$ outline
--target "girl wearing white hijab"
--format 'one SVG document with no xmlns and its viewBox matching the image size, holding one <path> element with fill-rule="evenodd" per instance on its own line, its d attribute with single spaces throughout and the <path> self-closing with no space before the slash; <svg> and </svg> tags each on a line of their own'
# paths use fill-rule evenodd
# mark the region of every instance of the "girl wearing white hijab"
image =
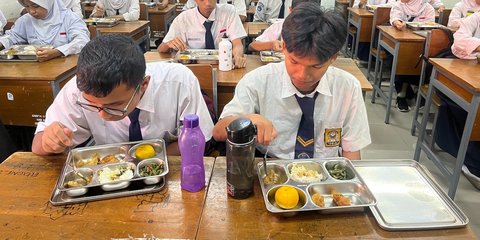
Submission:
<svg viewBox="0 0 480 240">
<path fill-rule="evenodd" d="M 449 27 L 456 28 L 460 27 L 460 22 L 465 18 L 476 12 L 480 12 L 480 0 L 461 0 L 460 2 L 456 3 L 451 12 L 447 26 Z"/>
<path fill-rule="evenodd" d="M 60 0 L 18 0 L 21 5 L 24 6 L 28 13 L 17 19 L 13 28 L 7 34 L 0 38 L 0 50 L 4 48 L 8 48 L 13 45 L 18 44 L 53 45 L 55 49 L 48 49 L 42 48 L 37 51 L 37 56 L 40 62 L 62 56 L 66 56 L 79 53 L 89 40 L 89 32 L 84 21 L 71 11 L 66 9 Z"/>
<path fill-rule="evenodd" d="M 81 18 L 83 19 L 82 8 L 81 10 L 80 0 L 63 0 L 64 6 L 72 11 Z"/>
<path fill-rule="evenodd" d="M 130 21 L 134 21 L 138 20 L 140 15 L 140 11 L 139 0 L 98 0 L 94 8 L 90 17 L 111 17 L 115 18 L 119 20 Z"/>
<path fill-rule="evenodd" d="M 423 0 L 399 0 L 392 8 L 390 14 L 390 21 L 391 25 L 395 27 L 399 30 L 403 30 L 406 26 L 406 22 L 435 22 L 435 9 L 429 4 Z"/>
</svg>

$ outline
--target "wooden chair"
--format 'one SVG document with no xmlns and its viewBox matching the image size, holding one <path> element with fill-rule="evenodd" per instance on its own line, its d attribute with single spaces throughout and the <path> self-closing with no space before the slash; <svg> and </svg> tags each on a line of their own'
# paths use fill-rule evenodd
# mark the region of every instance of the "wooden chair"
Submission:
<svg viewBox="0 0 480 240">
<path fill-rule="evenodd" d="M 424 56 L 427 60 L 429 57 L 438 55 L 442 50 L 448 47 L 449 42 L 449 38 L 447 34 L 443 30 L 439 29 L 433 29 L 432 31 L 427 33 L 427 37 L 425 43 Z M 416 104 L 412 123 L 411 132 L 412 136 L 414 136 L 417 128 L 419 128 L 422 122 L 418 120 L 418 116 L 420 111 L 420 107 L 422 99 L 425 100 L 428 92 L 428 85 L 424 85 L 424 78 L 425 78 L 427 62 L 424 60 L 422 64 L 421 74 L 419 84 L 419 92 L 417 96 Z M 430 136 L 429 138 L 425 138 L 428 143 L 430 143 L 430 147 L 433 148 L 435 140 L 435 128 L 437 120 L 437 115 L 435 114 Z M 433 98 L 433 104 L 437 110 L 440 105 L 440 101 L 439 97 L 435 94 Z M 423 117 L 428 116 L 428 113 L 423 113 Z"/>
<path fill-rule="evenodd" d="M 373 58 L 379 58 L 380 62 L 380 72 L 377 71 L 377 67 L 375 64 L 374 75 L 374 81 L 375 83 L 379 72 L 381 81 L 383 70 L 382 72 L 384 60 L 386 60 L 387 56 L 384 50 L 379 53 L 377 49 L 378 47 L 378 33 L 377 26 L 382 25 L 388 24 L 390 19 L 390 13 L 391 7 L 379 7 L 375 10 L 373 19 L 372 30 L 370 50 L 367 69 L 367 77 L 371 82 L 370 75 L 370 71 L 372 64 Z"/>
<path fill-rule="evenodd" d="M 218 118 L 218 100 L 217 91 L 216 70 L 209 64 L 189 64 L 185 66 L 187 66 L 194 74 L 197 78 L 199 82 L 201 88 L 207 95 L 213 99 L 214 108 L 216 117 Z"/>
<path fill-rule="evenodd" d="M 453 9 L 445 9 L 439 14 L 438 23 L 443 25 L 446 26 L 447 26 L 449 20 L 449 16 L 452 10 Z"/>
</svg>

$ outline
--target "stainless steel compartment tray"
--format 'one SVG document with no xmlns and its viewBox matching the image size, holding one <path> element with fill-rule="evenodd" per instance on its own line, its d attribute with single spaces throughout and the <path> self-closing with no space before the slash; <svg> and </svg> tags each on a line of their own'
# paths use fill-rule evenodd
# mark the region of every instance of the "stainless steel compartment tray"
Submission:
<svg viewBox="0 0 480 240">
<path fill-rule="evenodd" d="M 182 52 L 178 52 L 175 57 L 175 61 L 186 64 L 194 63 L 205 64 L 218 64 L 218 50 L 210 49 L 186 49 L 188 50 Z"/>
<path fill-rule="evenodd" d="M 283 52 L 267 51 L 261 51 L 260 54 L 262 63 L 269 63 L 276 62 L 280 62 L 284 60 L 284 56 Z"/>
<path fill-rule="evenodd" d="M 279 175 L 280 182 L 273 184 L 265 184 L 263 180 L 264 176 L 263 163 L 259 162 L 257 165 L 257 172 L 265 203 L 267 210 L 273 213 L 283 213 L 287 215 L 298 212 L 305 211 L 336 212 L 348 212 L 362 210 L 366 207 L 372 206 L 376 204 L 376 199 L 366 185 L 349 160 L 344 158 L 330 158 L 326 159 L 306 159 L 284 160 L 275 160 L 267 161 L 267 172 L 274 168 L 276 173 L 284 169 L 286 176 Z M 293 187 L 299 190 L 300 202 L 294 209 L 283 209 L 277 206 L 272 192 L 284 185 Z M 308 183 L 303 183 L 292 179 L 290 172 L 293 164 L 300 164 L 304 166 L 308 169 L 314 169 L 323 175 L 320 181 Z M 332 177 L 328 170 L 336 163 L 345 166 L 347 174 L 346 180 L 339 180 Z M 333 203 L 331 193 L 333 191 L 340 193 L 351 200 L 351 205 L 347 206 L 338 206 Z M 313 202 L 312 197 L 316 193 L 322 195 L 325 201 L 325 207 L 320 207 Z"/>
<path fill-rule="evenodd" d="M 47 48 L 52 49 L 55 47 L 51 45 L 14 45 L 7 49 L 5 49 L 0 51 L 0 61 L 23 61 L 34 62 L 38 61 L 37 55 L 36 51 L 40 48 Z"/>
<path fill-rule="evenodd" d="M 408 28 L 412 29 L 413 30 L 426 30 L 439 28 L 443 28 L 446 27 L 442 25 L 434 22 L 407 22 L 406 24 Z"/>
<path fill-rule="evenodd" d="M 353 162 L 355 167 L 378 200 L 378 204 L 370 208 L 378 223 L 384 230 L 416 230 L 450 228 L 456 228 L 465 226 L 469 221 L 467 217 L 461 210 L 441 189 L 426 170 L 417 162 L 413 160 L 362 160 Z"/>
</svg>

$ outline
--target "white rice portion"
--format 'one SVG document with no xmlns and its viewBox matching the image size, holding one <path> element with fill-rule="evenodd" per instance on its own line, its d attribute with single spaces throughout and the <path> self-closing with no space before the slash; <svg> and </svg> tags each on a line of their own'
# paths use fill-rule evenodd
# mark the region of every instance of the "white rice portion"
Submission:
<svg viewBox="0 0 480 240">
<path fill-rule="evenodd" d="M 290 174 L 292 179 L 298 182 L 305 183 L 320 182 L 323 178 L 322 174 L 316 171 L 311 169 L 307 170 L 304 165 L 298 164 L 294 164 L 291 169 L 291 170 Z"/>
<path fill-rule="evenodd" d="M 113 170 L 107 167 L 103 169 L 102 169 L 98 177 L 98 180 L 101 184 L 119 180 L 123 180 L 132 179 L 133 177 L 133 172 L 131 169 L 125 170 L 125 168 L 122 174 L 122 170 L 118 168 Z"/>
</svg>

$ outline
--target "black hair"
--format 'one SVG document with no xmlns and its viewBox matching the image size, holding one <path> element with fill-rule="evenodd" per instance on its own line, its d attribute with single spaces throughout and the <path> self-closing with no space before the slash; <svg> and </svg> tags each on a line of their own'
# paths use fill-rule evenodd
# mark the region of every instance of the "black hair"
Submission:
<svg viewBox="0 0 480 240">
<path fill-rule="evenodd" d="M 322 5 L 321 4 L 321 0 L 292 0 L 291 7 L 292 9 L 298 6 L 299 4 L 309 2 L 314 3 L 318 6 Z"/>
<path fill-rule="evenodd" d="M 303 3 L 294 8 L 285 20 L 282 29 L 282 37 L 285 43 L 287 51 L 301 57 L 309 55 L 314 55 L 322 64 L 340 51 L 345 42 L 347 33 L 346 26 L 346 22 L 340 13 L 330 10 L 324 11 L 321 7 L 314 3 Z"/>
<path fill-rule="evenodd" d="M 82 50 L 79 57 L 77 67 L 77 87 L 82 91 L 90 95 L 97 97 L 104 97 L 111 93 L 113 89 L 123 83 L 129 87 L 134 88 L 141 83 L 145 75 L 146 65 L 143 53 L 139 46 L 129 37 L 117 34 L 108 34 L 97 37 L 88 43 Z"/>
</svg>

